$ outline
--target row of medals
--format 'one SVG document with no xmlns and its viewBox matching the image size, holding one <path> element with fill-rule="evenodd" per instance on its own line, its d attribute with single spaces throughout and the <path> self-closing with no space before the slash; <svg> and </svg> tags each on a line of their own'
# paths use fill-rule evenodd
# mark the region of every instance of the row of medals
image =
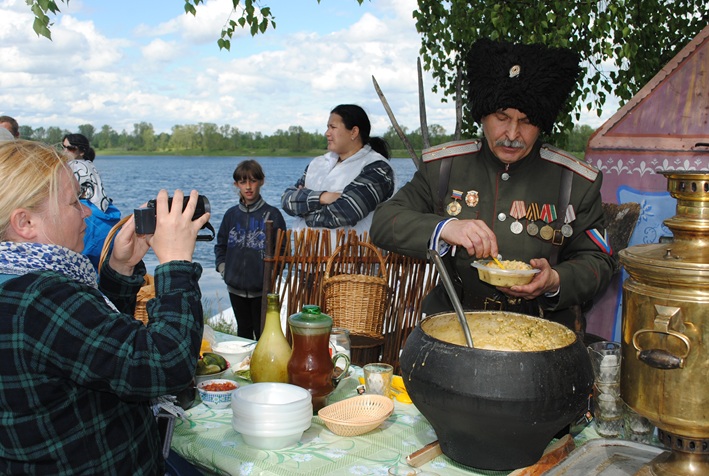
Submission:
<svg viewBox="0 0 709 476">
<path fill-rule="evenodd" d="M 510 230 L 515 234 L 519 234 L 525 229 L 530 236 L 538 236 L 547 241 L 552 239 L 555 234 L 555 229 L 548 224 L 555 221 L 557 217 L 555 204 L 545 204 L 540 208 L 537 203 L 532 203 L 527 207 L 524 201 L 520 200 L 514 200 L 509 213 L 515 220 L 510 226 Z M 573 227 L 569 224 L 575 220 L 575 213 L 572 205 L 569 204 L 565 213 L 564 223 L 559 231 L 566 238 L 570 237 L 573 233 Z M 458 200 L 462 199 L 463 192 L 454 190 L 451 196 L 454 200 L 446 206 L 447 213 L 451 216 L 456 216 L 462 212 L 462 205 Z M 476 207 L 479 201 L 478 191 L 471 190 L 466 193 L 465 202 L 468 207 Z M 542 219 L 546 224 L 539 228 L 535 221 Z M 522 218 L 526 218 L 527 223 L 526 227 L 519 221 Z"/>
</svg>

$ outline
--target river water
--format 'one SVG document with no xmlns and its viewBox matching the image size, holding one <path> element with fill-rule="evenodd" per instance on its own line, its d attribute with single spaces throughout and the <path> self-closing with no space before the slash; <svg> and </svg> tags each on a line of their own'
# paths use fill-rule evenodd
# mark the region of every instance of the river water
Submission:
<svg viewBox="0 0 709 476">
<path fill-rule="evenodd" d="M 186 192 L 195 189 L 208 198 L 211 206 L 211 224 L 218 230 L 225 211 L 237 203 L 238 192 L 233 183 L 232 174 L 238 163 L 249 157 L 192 157 L 170 156 L 98 156 L 94 162 L 101 175 L 107 194 L 124 215 L 131 213 L 135 207 L 155 197 L 160 189 L 167 189 L 171 196 L 176 188 Z M 311 158 L 272 157 L 257 157 L 257 161 L 262 165 L 266 178 L 261 194 L 269 204 L 280 208 L 280 198 L 283 191 L 298 180 Z M 225 285 L 214 267 L 213 242 L 197 242 L 194 257 L 204 268 L 200 283 L 206 312 L 215 313 L 230 306 Z M 401 186 L 413 176 L 416 168 L 410 158 L 391 159 L 396 176 L 397 186 Z M 150 273 L 158 263 L 155 257 L 151 252 L 144 258 Z M 282 212 L 289 227 L 293 219 Z"/>
</svg>

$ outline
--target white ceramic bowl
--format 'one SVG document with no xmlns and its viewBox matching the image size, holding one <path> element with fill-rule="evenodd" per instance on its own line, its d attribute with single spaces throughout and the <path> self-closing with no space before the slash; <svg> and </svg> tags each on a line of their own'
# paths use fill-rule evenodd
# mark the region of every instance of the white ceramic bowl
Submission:
<svg viewBox="0 0 709 476">
<path fill-rule="evenodd" d="M 264 411 L 268 412 L 285 413 L 302 410 L 303 407 L 310 407 L 312 412 L 312 398 L 310 392 L 302 388 L 292 384 L 269 382 L 261 382 L 242 387 L 235 393 L 232 403 L 232 407 L 237 408 L 244 413 L 249 414 L 259 414 Z"/>
<path fill-rule="evenodd" d="M 293 433 L 293 434 L 273 436 L 266 436 L 241 433 L 243 439 L 246 444 L 255 448 L 266 450 L 275 450 L 290 447 L 296 445 L 300 440 L 305 430 Z"/>
<path fill-rule="evenodd" d="M 232 408 L 234 413 L 243 415 L 248 417 L 255 416 L 274 418 L 280 418 L 289 417 L 295 414 L 306 413 L 313 414 L 312 402 L 308 401 L 298 402 L 290 404 L 284 404 L 265 406 L 267 405 L 254 405 L 239 399 L 233 401 Z"/>
<path fill-rule="evenodd" d="M 210 408 L 217 409 L 227 408 L 231 405 L 232 397 L 238 388 L 238 384 L 232 380 L 222 379 L 212 379 L 201 382 L 197 386 L 197 391 L 203 403 Z M 212 384 L 231 384 L 235 386 L 232 390 L 214 391 L 207 390 L 204 388 Z"/>
<path fill-rule="evenodd" d="M 255 345 L 251 344 L 251 345 L 247 342 L 233 340 L 231 341 L 226 341 L 215 343 L 212 347 L 212 351 L 224 357 L 231 365 L 231 367 L 236 368 L 244 359 L 252 354 Z"/>
<path fill-rule="evenodd" d="M 237 418 L 232 418 L 232 427 L 239 433 L 245 433 L 253 435 L 269 436 L 289 434 L 308 429 L 312 424 L 312 419 L 290 423 L 276 423 L 267 425 L 261 424 L 248 423 L 241 421 Z"/>
<path fill-rule="evenodd" d="M 261 434 L 261 432 L 272 432 L 285 433 L 289 430 L 299 430 L 308 429 L 312 423 L 313 419 L 312 415 L 304 418 L 299 417 L 287 421 L 282 421 L 264 422 L 256 420 L 246 420 L 238 416 L 234 415 L 231 421 L 233 428 L 240 433 L 244 432 L 251 433 Z"/>
<path fill-rule="evenodd" d="M 264 422 L 269 421 L 273 421 L 277 422 L 282 421 L 290 421 L 294 419 L 303 419 L 314 416 L 313 415 L 312 407 L 307 407 L 289 412 L 280 412 L 276 413 L 265 410 L 255 412 L 246 410 L 232 404 L 232 410 L 234 415 L 247 420 L 260 421 Z"/>
</svg>

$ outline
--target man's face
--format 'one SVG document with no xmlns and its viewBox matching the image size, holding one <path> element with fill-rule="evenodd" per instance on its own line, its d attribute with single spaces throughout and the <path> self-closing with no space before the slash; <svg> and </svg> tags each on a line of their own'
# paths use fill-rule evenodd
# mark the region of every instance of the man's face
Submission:
<svg viewBox="0 0 709 476">
<path fill-rule="evenodd" d="M 490 148 L 498 159 L 507 164 L 515 163 L 529 154 L 540 134 L 540 128 L 531 124 L 527 116 L 517 109 L 507 108 L 485 116 L 482 120 L 483 132 Z"/>
</svg>

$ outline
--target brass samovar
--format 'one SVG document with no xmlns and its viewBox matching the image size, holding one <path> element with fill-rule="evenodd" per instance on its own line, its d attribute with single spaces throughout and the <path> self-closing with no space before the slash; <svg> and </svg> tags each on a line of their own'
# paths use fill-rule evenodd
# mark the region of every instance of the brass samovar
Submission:
<svg viewBox="0 0 709 476">
<path fill-rule="evenodd" d="M 709 171 L 661 171 L 668 181 L 668 191 L 677 200 L 676 215 L 663 222 L 674 234 L 673 242 L 632 246 L 619 252 L 620 261 L 629 275 L 623 286 L 621 395 L 627 404 L 658 427 L 658 438 L 668 449 L 641 469 L 638 475 L 709 475 Z"/>
</svg>

